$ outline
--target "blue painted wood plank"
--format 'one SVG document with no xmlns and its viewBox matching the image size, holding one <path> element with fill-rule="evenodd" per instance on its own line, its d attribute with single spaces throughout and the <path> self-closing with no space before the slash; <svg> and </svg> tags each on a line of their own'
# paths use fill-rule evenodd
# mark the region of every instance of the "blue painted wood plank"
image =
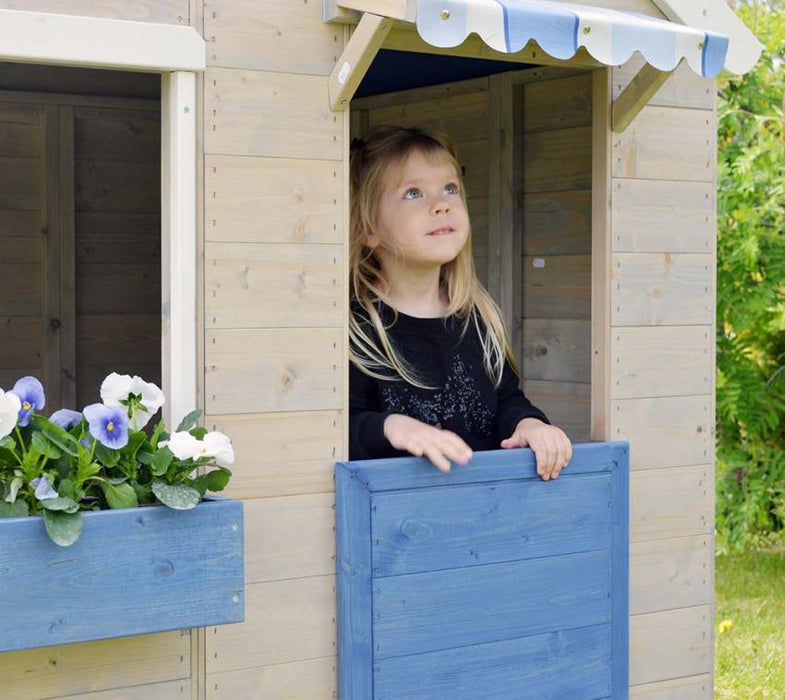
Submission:
<svg viewBox="0 0 785 700">
<path fill-rule="evenodd" d="M 370 495 L 365 487 L 350 470 L 339 466 L 336 470 L 336 530 L 338 632 L 339 695 L 342 700 L 363 700 L 373 697 L 373 678 L 372 674 L 373 646 L 371 575 L 371 558 Z"/>
<path fill-rule="evenodd" d="M 343 463 L 355 472 L 371 492 L 391 490 L 495 481 L 524 478 L 533 480 L 538 479 L 533 452 L 527 448 L 476 452 L 469 464 L 464 467 L 454 466 L 449 474 L 440 472 L 425 458 L 397 458 L 349 462 Z M 618 447 L 627 443 L 606 443 L 574 444 L 574 454 L 572 462 L 562 474 L 561 478 L 582 474 L 611 471 L 618 452 Z"/>
<path fill-rule="evenodd" d="M 374 700 L 509 700 L 541 700 L 545 698 L 567 698 L 571 700 L 592 700 L 609 696 L 611 692 L 611 632 L 609 624 L 577 629 L 571 629 L 505 641 L 383 660 L 376 663 L 374 671 Z"/>
<path fill-rule="evenodd" d="M 562 556 L 373 579 L 374 659 L 379 659 L 514 638 L 554 630 L 611 623 L 611 551 L 605 550 Z"/>
<path fill-rule="evenodd" d="M 612 697 L 624 700 L 628 697 L 629 675 L 628 665 L 629 661 L 629 627 L 628 623 L 629 611 L 629 448 L 626 443 L 617 447 L 616 467 L 614 471 L 612 500 L 613 506 L 613 542 L 612 617 L 612 627 L 613 631 L 612 644 L 613 685 Z"/>
<path fill-rule="evenodd" d="M 606 473 L 554 480 L 550 482 L 534 481 L 500 482 L 383 492 L 372 497 L 373 576 L 378 577 L 579 552 L 611 547 L 611 477 Z"/>
<path fill-rule="evenodd" d="M 0 519 L 0 607 L 3 611 L 3 623 L 0 627 L 0 651 L 28 648 L 242 621 L 244 616 L 243 531 L 242 502 L 216 499 L 204 502 L 191 511 L 173 511 L 163 506 L 83 513 L 84 525 L 80 540 L 69 548 L 56 547 L 47 537 L 41 518 Z"/>
</svg>

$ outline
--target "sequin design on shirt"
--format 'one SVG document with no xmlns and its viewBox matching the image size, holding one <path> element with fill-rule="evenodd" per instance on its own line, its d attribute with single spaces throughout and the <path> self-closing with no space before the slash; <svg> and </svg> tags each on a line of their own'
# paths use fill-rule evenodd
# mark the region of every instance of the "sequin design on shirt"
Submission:
<svg viewBox="0 0 785 700">
<path fill-rule="evenodd" d="M 455 355 L 452 359 L 449 373 L 442 390 L 428 391 L 413 387 L 403 382 L 386 382 L 381 390 L 381 397 L 387 411 L 406 415 L 438 428 L 442 428 L 457 416 L 461 417 L 468 432 L 477 437 L 487 437 L 493 432 L 494 422 L 494 415 L 483 400 L 473 378 L 459 355 Z"/>
</svg>

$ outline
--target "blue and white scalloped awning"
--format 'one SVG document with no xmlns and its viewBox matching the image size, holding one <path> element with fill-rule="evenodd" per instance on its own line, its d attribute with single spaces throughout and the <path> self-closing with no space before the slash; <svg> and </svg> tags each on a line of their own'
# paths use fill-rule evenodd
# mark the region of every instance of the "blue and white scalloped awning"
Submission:
<svg viewBox="0 0 785 700">
<path fill-rule="evenodd" d="M 608 65 L 622 65 L 636 52 L 640 53 L 650 65 L 661 71 L 670 72 L 684 59 L 697 75 L 712 78 L 724 68 L 729 41 L 725 35 L 643 15 L 590 6 L 543 0 L 418 0 L 416 26 L 419 34 L 429 45 L 445 48 L 458 46 L 472 33 L 477 33 L 488 46 L 502 53 L 517 53 L 532 40 L 553 59 L 568 60 L 582 47 L 598 62 Z"/>
</svg>

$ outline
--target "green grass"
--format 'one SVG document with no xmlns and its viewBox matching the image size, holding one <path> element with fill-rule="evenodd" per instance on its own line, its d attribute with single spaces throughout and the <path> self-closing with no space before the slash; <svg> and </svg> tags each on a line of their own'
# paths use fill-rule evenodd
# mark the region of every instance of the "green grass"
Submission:
<svg viewBox="0 0 785 700">
<path fill-rule="evenodd" d="M 739 699 L 771 698 L 779 700 L 785 697 L 785 553 L 751 551 L 743 553 L 716 557 L 716 660 L 715 697 Z"/>
</svg>

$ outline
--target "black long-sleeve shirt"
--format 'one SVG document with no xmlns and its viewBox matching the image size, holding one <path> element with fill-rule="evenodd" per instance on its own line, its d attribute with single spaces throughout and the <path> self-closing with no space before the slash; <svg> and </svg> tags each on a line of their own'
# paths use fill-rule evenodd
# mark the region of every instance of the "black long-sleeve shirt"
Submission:
<svg viewBox="0 0 785 700">
<path fill-rule="evenodd" d="M 517 373 L 506 362 L 501 383 L 497 389 L 484 369 L 482 344 L 473 323 L 461 339 L 462 322 L 455 317 L 439 318 L 418 318 L 399 313 L 397 319 L 387 332 L 395 347 L 421 381 L 433 389 L 422 389 L 401 380 L 381 380 L 367 375 L 351 363 L 350 368 L 350 460 L 402 456 L 407 453 L 394 449 L 384 435 L 383 422 L 390 414 L 403 414 L 439 428 L 457 433 L 473 450 L 499 449 L 501 440 L 511 435 L 520 419 L 532 417 L 548 422 L 546 416 L 528 400 L 520 389 Z M 392 320 L 394 310 L 380 302 L 378 308 L 386 327 Z M 363 318 L 365 313 L 355 304 L 352 310 Z"/>
</svg>

